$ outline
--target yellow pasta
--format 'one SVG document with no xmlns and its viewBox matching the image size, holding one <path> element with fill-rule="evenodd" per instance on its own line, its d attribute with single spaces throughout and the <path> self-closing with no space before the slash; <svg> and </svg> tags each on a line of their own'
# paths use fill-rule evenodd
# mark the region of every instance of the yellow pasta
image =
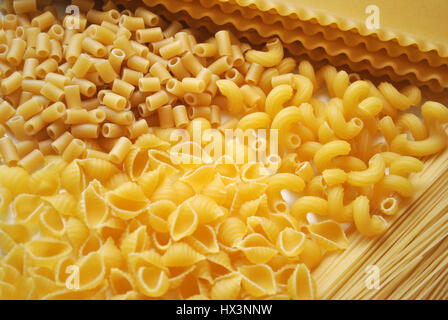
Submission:
<svg viewBox="0 0 448 320">
<path fill-rule="evenodd" d="M 442 180 L 427 165 L 443 169 L 441 158 L 422 159 L 443 151 L 447 143 L 448 108 L 437 101 L 426 101 L 417 112 L 423 98 L 421 89 L 412 85 L 401 89 L 386 81 L 377 86 L 355 74 L 327 65 L 315 70 L 311 63 L 301 58 L 291 44 L 286 45 L 291 56 L 285 57 L 284 45 L 277 37 L 264 44 L 251 33 L 241 35 L 220 29 L 204 20 L 198 24 L 192 19 L 170 22 L 174 16 L 165 12 L 166 2 L 154 9 L 127 1 L 106 0 L 99 8 L 88 0 L 73 0 L 81 14 L 62 17 L 48 1 L 20 0 L 3 2 L 4 18 L 0 20 L 0 233 L 0 299 L 313 299 L 323 297 L 440 297 L 444 292 L 440 280 L 426 286 L 436 276 L 443 279 L 444 216 L 421 209 L 444 206 L 425 202 L 427 192 L 421 193 L 419 177 L 436 184 Z M 357 273 L 365 263 L 381 265 L 386 290 L 360 290 L 364 280 Z M 398 271 L 390 264 L 396 260 L 407 261 L 413 271 L 390 280 Z M 405 278 L 423 284 L 405 292 L 397 288 Z M 423 200 L 413 203 L 426 215 L 409 215 L 408 204 L 418 198 Z M 398 241 L 396 233 L 414 225 L 410 234 Z M 205 1 L 194 5 L 182 2 L 184 10 L 201 9 Z M 416 238 L 421 255 L 408 248 Z M 330 99 L 324 103 L 320 89 L 328 90 Z M 384 233 L 388 237 L 378 241 L 366 239 Z M 420 225 L 436 221 L 428 230 L 421 232 Z M 79 279 L 74 279 L 69 270 L 79 270 Z M 208 8 L 211 12 L 225 8 L 221 5 Z M 79 285 L 79 290 L 68 289 L 71 284 Z M 390 251 L 398 257 L 390 261 Z M 351 289 L 343 285 L 357 282 Z M 434 262 L 425 257 L 435 255 Z M 369 255 L 368 247 L 377 255 Z"/>
</svg>

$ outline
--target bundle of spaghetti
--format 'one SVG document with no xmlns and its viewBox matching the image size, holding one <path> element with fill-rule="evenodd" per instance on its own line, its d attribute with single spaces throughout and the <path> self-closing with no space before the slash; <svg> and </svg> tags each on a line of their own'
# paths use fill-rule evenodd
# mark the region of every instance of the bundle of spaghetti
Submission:
<svg viewBox="0 0 448 320">
<path fill-rule="evenodd" d="M 364 239 L 354 232 L 349 237 L 351 243 L 350 247 L 341 254 L 333 254 L 327 257 L 323 262 L 313 273 L 316 278 L 318 290 L 317 296 L 323 299 L 446 299 L 448 295 L 446 284 L 446 279 L 448 260 L 447 252 L 448 240 L 448 217 L 446 213 L 448 209 L 448 201 L 446 197 L 448 186 L 446 182 L 448 171 L 446 164 L 448 160 L 448 151 L 426 161 L 424 170 L 412 177 L 413 182 L 419 186 L 415 195 L 407 201 L 395 216 L 390 228 L 374 242 Z M 378 267 L 379 288 L 370 288 L 366 285 L 369 276 L 368 269 L 373 266 Z"/>
<path fill-rule="evenodd" d="M 415 58 L 409 59 L 407 54 L 398 55 L 396 51 L 392 56 L 385 50 L 370 51 L 364 43 L 349 46 L 339 37 L 325 37 L 321 31 L 317 31 L 313 34 L 306 32 L 299 25 L 293 32 L 288 28 L 283 27 L 288 23 L 281 23 L 277 21 L 273 23 L 266 23 L 266 19 L 261 19 L 262 13 L 250 14 L 238 7 L 230 4 L 212 1 L 201 1 L 193 2 L 184 0 L 165 2 L 161 0 L 144 0 L 146 4 L 150 6 L 161 4 L 172 12 L 186 12 L 195 19 L 200 19 L 204 17 L 210 17 L 213 22 L 219 25 L 230 24 L 234 26 L 240 31 L 252 30 L 263 36 L 277 35 L 288 45 L 298 43 L 302 49 L 309 52 L 322 51 L 320 59 L 327 58 L 335 65 L 349 65 L 353 71 L 367 70 L 376 76 L 387 75 L 395 81 L 399 81 L 403 78 L 414 84 L 422 84 L 428 86 L 431 90 L 439 92 L 444 90 L 447 86 L 448 80 L 448 68 L 445 60 L 439 60 L 435 58 L 423 59 Z M 377 44 L 377 48 L 382 47 Z"/>
</svg>

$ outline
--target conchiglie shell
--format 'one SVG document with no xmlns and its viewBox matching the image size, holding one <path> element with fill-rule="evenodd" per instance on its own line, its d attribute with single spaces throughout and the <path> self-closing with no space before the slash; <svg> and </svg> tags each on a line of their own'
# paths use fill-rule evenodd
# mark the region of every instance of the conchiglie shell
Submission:
<svg viewBox="0 0 448 320">
<path fill-rule="evenodd" d="M 169 282 L 170 288 L 171 289 L 175 289 L 179 287 L 187 276 L 192 273 L 196 269 L 196 265 L 191 265 L 193 266 L 184 267 L 170 268 Z"/>
<path fill-rule="evenodd" d="M 14 196 L 21 193 L 27 193 L 32 190 L 29 190 L 30 182 L 30 176 L 28 172 L 24 169 L 20 167 L 14 167 L 0 166 L 0 177 L 2 178 L 1 185 L 9 190 Z"/>
<path fill-rule="evenodd" d="M 119 172 L 119 169 L 115 165 L 108 161 L 103 159 L 92 158 L 90 159 L 86 159 L 78 160 L 79 165 L 84 171 L 87 176 L 91 179 L 96 179 L 100 181 L 104 181 L 106 180 L 115 174 Z"/>
<path fill-rule="evenodd" d="M 0 281 L 0 296 L 1 300 L 16 300 L 17 298 L 16 291 L 17 293 L 16 286 L 6 282 Z"/>
<path fill-rule="evenodd" d="M 229 278 L 218 281 L 214 284 L 210 292 L 210 297 L 215 300 L 233 300 L 237 299 L 240 293 L 241 287 L 241 278 L 238 274 Z"/>
<path fill-rule="evenodd" d="M 137 182 L 139 184 L 143 191 L 146 197 L 150 198 L 152 194 L 157 187 L 159 183 L 160 175 L 160 171 L 161 170 L 157 169 L 141 174 L 138 179 Z"/>
<path fill-rule="evenodd" d="M 172 243 L 172 239 L 169 233 L 161 233 L 153 232 L 151 237 L 153 241 L 153 243 L 156 249 L 160 251 L 165 251 L 170 247 Z"/>
<path fill-rule="evenodd" d="M 183 203 L 173 212 L 172 212 L 168 218 L 167 223 L 170 233 L 170 234 L 174 241 L 178 241 L 183 238 L 189 236 L 194 233 L 198 225 L 198 215 L 187 203 Z"/>
<path fill-rule="evenodd" d="M 38 225 L 40 214 L 42 212 L 45 210 L 45 205 L 39 196 L 28 194 L 21 194 L 16 197 L 12 203 L 11 208 L 15 221 L 23 223 L 29 226 L 34 226 Z"/>
<path fill-rule="evenodd" d="M 7 210 L 8 206 L 12 200 L 12 195 L 10 191 L 0 185 L 0 217 L 1 217 L 3 213 Z"/>
<path fill-rule="evenodd" d="M 294 229 L 298 230 L 300 226 L 299 222 L 291 215 L 283 213 L 272 213 L 269 215 L 269 219 L 275 223 L 281 230 L 288 227 Z"/>
<path fill-rule="evenodd" d="M 149 133 L 141 135 L 137 138 L 134 144 L 136 147 L 144 149 L 154 149 L 167 150 L 170 146 L 170 144 L 161 139 L 155 135 L 150 133 Z"/>
<path fill-rule="evenodd" d="M 286 264 L 276 271 L 275 272 L 275 279 L 278 287 L 282 289 L 287 289 L 288 281 L 290 277 L 294 272 L 296 270 L 297 264 Z M 289 295 L 288 298 L 289 300 Z"/>
<path fill-rule="evenodd" d="M 25 250 L 23 245 L 21 244 L 17 244 L 5 255 L 3 259 L 3 263 L 7 264 L 13 267 L 17 270 L 22 274 L 23 274 L 27 267 L 28 259 L 25 253 Z"/>
<path fill-rule="evenodd" d="M 220 275 L 229 273 L 234 271 L 231 260 L 229 256 L 229 255 L 222 251 L 219 252 L 214 254 L 210 254 L 206 257 L 207 259 L 210 263 L 210 272 L 214 275 Z"/>
<path fill-rule="evenodd" d="M 121 252 L 125 256 L 132 252 L 140 252 L 146 249 L 148 245 L 149 237 L 146 231 L 146 226 L 141 226 L 136 230 L 131 233 L 126 235 L 121 242 L 120 247 Z"/>
<path fill-rule="evenodd" d="M 194 264 L 206 258 L 201 254 L 196 251 L 188 245 L 184 243 L 175 243 L 166 251 L 162 257 L 162 261 L 165 266 L 172 267 L 176 267 L 189 266 Z"/>
<path fill-rule="evenodd" d="M 348 248 L 349 242 L 340 224 L 330 220 L 329 220 L 318 223 L 310 225 L 308 228 L 313 238 L 320 247 L 326 250 L 342 250 Z"/>
<path fill-rule="evenodd" d="M 199 225 L 195 232 L 191 236 L 186 238 L 185 241 L 196 250 L 200 253 L 203 254 L 215 253 L 219 252 L 219 247 L 215 231 L 211 226 L 207 225 Z"/>
<path fill-rule="evenodd" d="M 279 227 L 273 222 L 270 219 L 262 217 L 254 216 L 253 217 L 249 217 L 247 220 L 247 225 L 251 228 L 253 232 L 259 233 L 266 236 L 268 240 L 272 242 L 273 244 L 276 241 L 280 231 Z"/>
<path fill-rule="evenodd" d="M 176 205 L 174 202 L 167 200 L 159 200 L 161 201 L 152 202 L 148 207 L 148 221 L 152 229 L 158 232 L 169 232 L 169 227 L 167 221 L 170 214 L 176 209 Z"/>
<path fill-rule="evenodd" d="M 122 270 L 117 268 L 112 268 L 110 271 L 109 277 L 109 281 L 113 296 L 114 295 L 122 295 L 134 290 L 134 286 L 132 277 L 129 274 Z"/>
<path fill-rule="evenodd" d="M 218 159 L 215 163 L 215 171 L 220 175 L 223 180 L 224 183 L 227 184 L 234 182 L 239 179 L 240 171 L 239 167 L 236 165 L 234 159 L 226 155 L 225 155 Z"/>
<path fill-rule="evenodd" d="M 304 247 L 305 237 L 306 237 L 304 233 L 295 230 L 290 228 L 286 228 L 280 232 L 277 239 L 276 246 L 280 253 L 288 257 L 293 257 L 299 255 L 303 251 Z"/>
<path fill-rule="evenodd" d="M 63 236 L 65 232 L 65 222 L 58 213 L 55 209 L 48 207 L 46 211 L 41 212 L 40 217 L 40 228 L 42 233 L 48 236 L 59 238 Z"/>
<path fill-rule="evenodd" d="M 77 160 L 73 160 L 61 173 L 61 186 L 66 189 L 70 193 L 76 195 L 80 194 L 85 187 L 86 183 L 85 176 L 80 167 Z"/>
<path fill-rule="evenodd" d="M 315 267 L 318 266 L 322 259 L 322 251 L 320 247 L 315 241 L 308 239 L 306 239 L 304 244 L 304 248 L 302 252 L 299 257 L 302 262 L 311 270 Z"/>
<path fill-rule="evenodd" d="M 194 270 L 194 276 L 207 282 L 210 284 L 214 282 L 214 280 L 211 274 L 211 266 L 210 268 L 211 263 L 210 262 L 206 260 L 202 260 L 194 265 L 195 269 Z"/>
<path fill-rule="evenodd" d="M 149 151 L 148 149 L 148 159 L 150 167 L 150 168 L 154 170 L 159 168 L 161 166 L 168 166 L 170 171 L 174 172 L 173 173 L 178 171 L 171 163 L 170 155 L 167 152 L 154 149 L 150 149 Z"/>
<path fill-rule="evenodd" d="M 264 183 L 266 182 L 268 178 L 270 173 L 269 172 L 262 163 L 258 162 L 254 163 L 249 163 L 242 166 L 240 170 L 241 170 L 241 180 L 246 183 L 253 183 L 257 182 L 260 183 Z"/>
<path fill-rule="evenodd" d="M 74 249 L 78 249 L 84 242 L 87 238 L 89 234 L 89 230 L 85 224 L 80 220 L 79 219 L 74 217 L 70 217 L 67 221 L 66 226 L 66 231 L 67 237 L 70 243 Z"/>
<path fill-rule="evenodd" d="M 214 179 L 204 186 L 202 190 L 202 194 L 209 197 L 213 199 L 217 202 L 218 205 L 225 205 L 227 198 L 227 192 L 225 187 L 226 187 L 220 175 L 215 175 Z"/>
<path fill-rule="evenodd" d="M 54 276 L 56 284 L 60 286 L 66 286 L 66 283 L 67 279 L 70 275 L 70 271 L 69 267 L 75 265 L 75 260 L 71 257 L 68 256 L 61 258 L 56 265 L 55 268 Z"/>
<path fill-rule="evenodd" d="M 159 269 L 168 270 L 164 264 L 161 255 L 154 251 L 146 250 L 148 251 L 134 253 L 130 253 L 127 258 L 128 258 L 128 269 L 135 275 L 140 267 L 155 267 Z"/>
<path fill-rule="evenodd" d="M 140 292 L 147 296 L 152 297 L 159 297 L 163 295 L 168 291 L 169 287 L 169 282 L 168 277 L 165 271 L 157 268 L 151 267 L 141 267 L 138 271 L 135 279 L 136 285 Z"/>
<path fill-rule="evenodd" d="M 106 267 L 106 270 L 110 270 L 113 268 L 120 268 L 120 269 L 124 267 L 125 261 L 121 251 L 120 250 L 115 244 L 112 238 L 108 238 L 104 244 L 103 244 L 99 250 L 99 252 L 102 256 L 104 260 L 104 263 Z"/>
<path fill-rule="evenodd" d="M 197 214 L 199 223 L 204 224 L 210 223 L 220 218 L 225 215 L 225 211 L 212 199 L 206 196 L 199 194 L 187 200 L 189 205 Z"/>
<path fill-rule="evenodd" d="M 106 239 L 110 237 L 117 243 L 118 243 L 126 229 L 126 222 L 123 220 L 119 218 L 112 216 L 110 216 L 106 221 L 97 228 L 97 232 L 100 234 L 103 239 Z"/>
<path fill-rule="evenodd" d="M 240 183 L 237 187 L 230 211 L 230 213 L 238 212 L 242 204 L 246 203 L 247 201 L 254 200 L 262 196 L 267 187 L 267 184 L 253 183 Z"/>
<path fill-rule="evenodd" d="M 151 201 L 168 200 L 174 202 L 178 204 L 182 203 L 185 199 L 194 194 L 194 191 L 187 185 L 191 190 L 191 192 L 185 191 L 185 184 L 180 181 L 180 187 L 183 187 L 184 190 L 176 190 L 174 184 L 176 183 L 171 178 L 167 178 L 160 183 L 154 191 L 151 196 Z M 190 193 L 185 196 L 185 192 Z"/>
<path fill-rule="evenodd" d="M 61 166 L 56 163 L 49 163 L 49 164 L 35 172 L 31 175 L 30 184 L 30 189 L 33 193 L 43 195 L 51 195 L 57 192 L 60 186 L 60 178 Z"/>
<path fill-rule="evenodd" d="M 49 294 L 58 290 L 61 290 L 62 286 L 57 284 L 56 282 L 49 278 L 40 274 L 32 272 L 30 267 L 28 271 L 32 280 L 34 284 L 35 299 L 41 299 L 45 296 Z M 33 267 L 33 269 L 36 268 L 40 268 L 38 267 Z M 64 285 L 65 287 L 65 282 Z"/>
<path fill-rule="evenodd" d="M 188 184 L 193 188 L 196 193 L 200 193 L 204 187 L 212 181 L 214 177 L 215 170 L 212 165 L 203 165 L 203 166 L 187 172 L 179 179 Z"/>
<path fill-rule="evenodd" d="M 102 239 L 95 233 L 94 233 L 89 234 L 89 235 L 81 246 L 79 250 L 79 256 L 85 256 L 92 252 L 94 252 L 98 251 L 101 247 L 103 243 Z"/>
<path fill-rule="evenodd" d="M 269 211 L 268 206 L 267 197 L 264 193 L 262 196 L 254 200 L 252 200 L 242 203 L 239 209 L 239 213 L 242 217 L 247 218 L 253 216 L 267 217 Z"/>
<path fill-rule="evenodd" d="M 42 199 L 48 203 L 59 213 L 65 216 L 73 216 L 78 217 L 80 216 L 80 212 L 79 208 L 78 203 L 75 197 L 69 193 L 60 193 L 55 195 L 42 197 Z"/>
<path fill-rule="evenodd" d="M 21 223 L 11 224 L 7 224 L 3 222 L 0 222 L 0 230 L 4 231 L 6 233 L 17 243 L 23 243 L 28 242 L 31 236 L 29 229 L 25 225 Z"/>
<path fill-rule="evenodd" d="M 131 181 L 128 175 L 122 172 L 120 172 L 118 173 L 113 175 L 104 183 L 104 187 L 110 190 L 113 190 L 124 184 Z"/>
<path fill-rule="evenodd" d="M 150 169 L 150 165 L 148 155 L 148 150 L 140 148 L 134 148 L 129 151 L 124 160 L 124 168 L 126 172 L 131 179 L 135 181 L 144 173 Z"/>
<path fill-rule="evenodd" d="M 315 293 L 314 284 L 310 272 L 305 264 L 300 264 L 296 266 L 294 271 L 290 277 L 288 281 L 288 293 L 292 299 L 301 300 L 311 300 L 315 298 Z"/>
<path fill-rule="evenodd" d="M 97 287 L 101 284 L 105 277 L 106 270 L 105 268 L 104 261 L 100 253 L 96 252 L 93 252 L 83 257 L 76 263 L 79 267 L 79 290 L 85 290 L 92 289 Z"/>
<path fill-rule="evenodd" d="M 4 231 L 0 230 L 0 248 L 4 253 L 8 253 L 9 251 L 13 249 L 16 244 L 14 240 L 6 233 Z"/>
<path fill-rule="evenodd" d="M 256 298 L 264 296 L 271 295 L 275 294 L 277 290 L 273 272 L 271 268 L 264 264 L 255 265 L 243 266 L 239 268 L 239 272 L 242 277 L 242 285 L 245 290 L 252 296 Z"/>
<path fill-rule="evenodd" d="M 245 237 L 238 245 L 240 249 L 244 254 L 249 261 L 255 264 L 263 264 L 267 262 L 279 252 L 274 248 L 273 248 L 271 243 L 265 238 L 260 234 L 254 233 Z"/>
<path fill-rule="evenodd" d="M 243 239 L 247 232 L 247 226 L 238 218 L 234 217 L 230 217 L 223 222 L 219 227 L 218 232 L 218 238 L 219 242 L 229 247 L 233 247 L 237 243 Z"/>
<path fill-rule="evenodd" d="M 92 180 L 89 184 L 86 189 L 82 192 L 81 196 L 80 207 L 81 213 L 85 223 L 91 229 L 95 229 L 107 219 L 109 214 L 109 209 L 104 198 L 101 194 L 101 184 L 96 180 Z"/>
<path fill-rule="evenodd" d="M 112 208 L 117 216 L 122 219 L 126 220 L 131 219 L 142 213 L 145 210 L 148 203 L 148 199 L 145 196 L 141 188 L 135 183 L 127 182 L 116 189 L 107 193 L 106 196 L 106 200 Z"/>
<path fill-rule="evenodd" d="M 56 264 L 58 260 L 67 255 L 71 252 L 72 248 L 66 241 L 59 240 L 52 238 L 46 237 L 43 237 L 30 241 L 25 244 L 26 253 L 27 252 L 31 258 L 37 265 L 47 267 L 51 267 Z"/>
</svg>

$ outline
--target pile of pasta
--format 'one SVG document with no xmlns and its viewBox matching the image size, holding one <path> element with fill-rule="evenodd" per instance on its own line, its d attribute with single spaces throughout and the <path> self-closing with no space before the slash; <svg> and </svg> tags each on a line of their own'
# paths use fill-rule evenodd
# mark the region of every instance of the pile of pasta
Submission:
<svg viewBox="0 0 448 320">
<path fill-rule="evenodd" d="M 346 249 L 349 244 L 344 229 L 352 222 L 359 233 L 369 238 L 385 232 L 389 217 L 396 213 L 401 199 L 413 196 L 414 189 L 408 175 L 423 170 L 422 158 L 436 154 L 445 148 L 447 141 L 444 125 L 448 122 L 448 109 L 436 101 L 423 102 L 420 89 L 411 85 L 400 90 L 386 81 L 377 87 L 371 82 L 328 65 L 315 71 L 311 63 L 286 56 L 281 41 L 273 39 L 260 48 L 241 41 L 225 29 L 210 35 L 167 20 L 145 8 L 128 2 L 73 0 L 82 15 L 58 17 L 50 1 L 14 0 L 2 20 L 0 34 L 0 299 L 314 299 L 316 290 L 311 273 L 328 253 Z M 227 129 L 248 131 L 253 143 L 237 138 L 223 139 Z M 219 140 L 223 152 L 219 157 L 206 151 Z M 264 151 L 268 161 L 252 161 L 248 155 Z M 326 89 L 331 99 L 326 103 L 316 97 Z M 189 134 L 187 139 L 172 139 L 179 130 Z M 178 153 L 186 147 L 198 153 Z M 259 129 L 269 130 L 267 136 L 260 136 Z M 284 192 L 291 192 L 296 200 L 291 201 Z M 177 156 L 191 161 L 175 161 Z"/>
</svg>

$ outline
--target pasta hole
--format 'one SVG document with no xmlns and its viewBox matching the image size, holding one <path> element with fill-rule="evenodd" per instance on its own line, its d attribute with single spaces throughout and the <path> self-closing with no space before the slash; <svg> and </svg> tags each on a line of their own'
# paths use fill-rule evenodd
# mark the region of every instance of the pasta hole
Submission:
<svg viewBox="0 0 448 320">
<path fill-rule="evenodd" d="M 175 57 L 175 58 L 170 59 L 168 63 L 169 68 L 170 67 L 173 67 L 180 62 L 180 58 L 179 57 Z"/>
<path fill-rule="evenodd" d="M 12 57 L 8 57 L 7 61 L 12 65 L 16 65 L 18 64 L 18 60 L 14 57 L 10 56 Z"/>
<path fill-rule="evenodd" d="M 392 198 L 387 198 L 389 199 L 386 199 L 382 202 L 381 206 L 384 211 L 388 211 L 395 207 L 396 203 L 396 199 Z"/>
<path fill-rule="evenodd" d="M 95 87 L 91 86 L 89 86 L 86 91 L 86 92 L 88 96 L 92 96 L 94 95 L 96 90 L 95 91 Z"/>
<path fill-rule="evenodd" d="M 124 50 L 118 49 L 113 49 L 112 52 L 113 56 L 114 54 L 115 56 L 120 58 L 125 56 L 124 52 L 122 51 Z"/>
<path fill-rule="evenodd" d="M 233 58 L 229 56 L 226 56 L 225 60 L 224 60 L 225 62 L 229 67 L 232 66 L 233 62 Z"/>
<path fill-rule="evenodd" d="M 18 27 L 16 30 L 16 38 L 22 38 L 24 34 L 24 32 L 23 27 Z"/>
<path fill-rule="evenodd" d="M 118 19 L 120 19 L 120 14 L 117 10 L 113 9 L 109 11 L 108 10 L 109 15 L 114 21 L 118 22 Z"/>
<path fill-rule="evenodd" d="M 95 38 L 98 32 L 98 30 L 97 26 L 91 26 L 89 29 L 89 35 L 91 38 Z"/>
<path fill-rule="evenodd" d="M 103 136 L 107 137 L 110 133 L 110 129 L 108 125 L 107 124 L 102 127 L 102 132 Z"/>
<path fill-rule="evenodd" d="M 63 34 L 63 30 L 61 26 L 57 25 L 55 25 L 53 29 L 54 33 L 57 35 L 61 36 Z"/>
<path fill-rule="evenodd" d="M 364 127 L 363 126 L 363 121 L 361 119 L 357 118 L 353 118 L 352 120 L 354 125 L 360 128 Z"/>
<path fill-rule="evenodd" d="M 281 201 L 282 202 L 277 202 L 274 206 L 275 211 L 278 212 L 286 212 L 287 210 L 287 206 L 285 202 Z"/>
<path fill-rule="evenodd" d="M 8 48 L 9 47 L 5 44 L 0 44 L 0 54 L 5 54 L 7 52 Z"/>
<path fill-rule="evenodd" d="M 152 17 L 150 20 L 150 24 L 153 25 L 154 25 L 158 24 L 159 20 L 157 17 Z"/>
<path fill-rule="evenodd" d="M 29 123 L 25 124 L 24 128 L 26 133 L 30 135 L 33 134 L 34 130 L 35 129 L 33 125 Z"/>
<path fill-rule="evenodd" d="M 58 137 L 56 137 L 56 133 L 53 128 L 49 127 L 51 128 L 47 128 L 47 133 L 52 140 L 54 140 Z"/>
<path fill-rule="evenodd" d="M 176 82 L 175 79 L 170 79 L 166 84 L 167 89 L 170 90 L 174 90 Z"/>
<path fill-rule="evenodd" d="M 46 75 L 45 70 L 41 68 L 36 68 L 36 75 L 40 78 L 44 78 Z"/>
<path fill-rule="evenodd" d="M 196 98 L 193 94 L 189 93 L 185 94 L 184 98 L 187 103 L 191 105 L 197 104 L 196 103 Z"/>
<path fill-rule="evenodd" d="M 137 41 L 142 42 L 142 37 L 141 32 L 139 29 L 136 33 L 136 37 Z"/>
<path fill-rule="evenodd" d="M 193 107 L 189 107 L 191 108 L 188 108 L 187 113 L 189 118 L 192 119 L 194 118 L 195 114 L 195 109 Z"/>
<path fill-rule="evenodd" d="M 99 47 L 96 53 L 98 56 L 103 57 L 107 54 L 107 49 L 102 47 L 100 49 Z"/>
<path fill-rule="evenodd" d="M 205 54 L 205 49 L 201 46 L 197 46 L 195 49 L 195 53 L 200 56 L 206 55 Z"/>
<path fill-rule="evenodd" d="M 227 71 L 226 74 L 226 78 L 232 80 L 236 78 L 236 73 L 234 69 L 231 69 Z"/>
</svg>

